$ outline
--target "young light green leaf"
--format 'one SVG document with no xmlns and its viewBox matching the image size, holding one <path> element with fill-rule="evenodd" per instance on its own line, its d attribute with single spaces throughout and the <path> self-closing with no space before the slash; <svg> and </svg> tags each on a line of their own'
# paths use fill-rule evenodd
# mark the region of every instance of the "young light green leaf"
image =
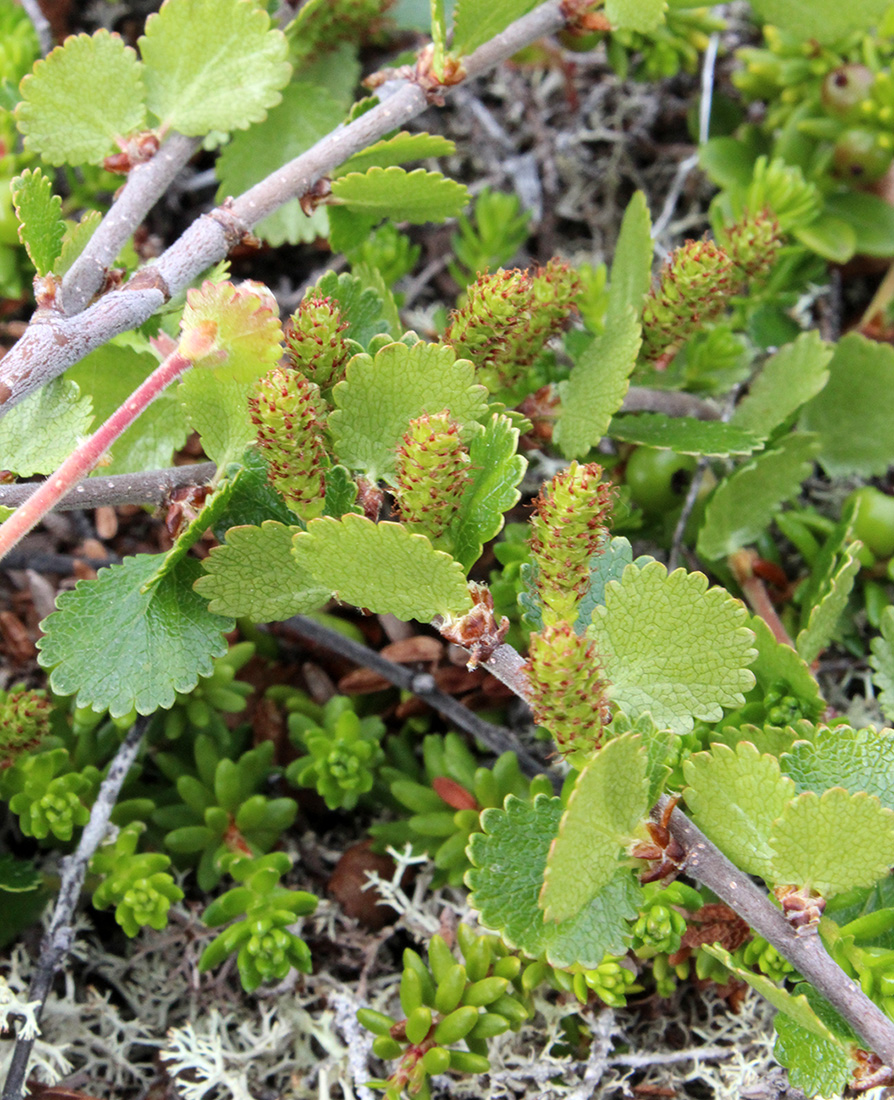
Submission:
<svg viewBox="0 0 894 1100">
<path fill-rule="evenodd" d="M 263 120 L 267 110 L 280 102 L 280 90 L 288 83 L 291 72 L 286 39 L 278 29 L 271 28 L 268 13 L 250 0 L 168 0 L 157 13 L 150 15 L 138 44 L 145 68 L 147 107 L 166 125 L 188 135 L 203 135 L 212 130 L 229 132 Z"/>
<path fill-rule="evenodd" d="M 794 780 L 798 794 L 808 790 L 821 794 L 833 787 L 842 787 L 851 794 L 863 792 L 876 796 L 884 807 L 894 810 L 894 730 L 866 728 L 858 730 L 839 726 L 832 728 L 820 726 L 809 740 L 799 740 L 779 759 L 783 771 Z"/>
<path fill-rule="evenodd" d="M 755 635 L 755 644 L 758 650 L 758 657 L 751 667 L 759 686 L 766 693 L 774 683 L 784 679 L 792 693 L 810 708 L 811 713 L 820 714 L 825 704 L 820 692 L 819 684 L 804 659 L 790 646 L 779 642 L 763 619 L 753 615 L 747 623 Z"/>
<path fill-rule="evenodd" d="M 708 503 L 697 546 L 698 555 L 708 560 L 717 560 L 754 541 L 768 526 L 779 507 L 797 494 L 803 481 L 811 471 L 813 462 L 822 444 L 816 435 L 804 433 L 792 433 L 771 449 L 763 452 L 741 466 L 718 487 Z"/>
<path fill-rule="evenodd" d="M 170 465 L 175 451 L 185 443 L 189 430 L 174 388 L 170 387 L 151 403 L 136 422 L 113 445 L 109 463 L 93 472 L 94 476 L 150 470 Z M 77 383 L 82 393 L 90 395 L 93 403 L 94 427 L 104 422 L 130 395 L 158 365 L 158 360 L 150 351 L 140 352 L 129 346 L 110 343 L 93 351 L 78 364 L 66 372 L 66 378 Z"/>
<path fill-rule="evenodd" d="M 822 341 L 816 331 L 804 332 L 793 342 L 784 346 L 766 362 L 732 417 L 732 425 L 752 431 L 761 438 L 765 438 L 803 404 L 821 391 L 829 377 L 828 367 L 834 348 Z"/>
<path fill-rule="evenodd" d="M 797 1089 L 807 1096 L 837 1097 L 843 1095 L 847 1084 L 852 1080 L 853 1072 L 857 1065 L 856 1059 L 851 1056 L 847 1045 L 836 1038 L 834 1042 L 820 1037 L 801 1027 L 786 1015 L 778 1014 L 774 1021 L 777 1037 L 773 1052 L 777 1061 L 788 1070 L 788 1078 L 793 1090 Z"/>
<path fill-rule="evenodd" d="M 650 214 L 644 192 L 637 191 L 628 203 L 622 221 L 612 263 L 608 294 L 608 312 L 613 320 L 621 317 L 631 306 L 638 319 L 641 315 L 644 298 L 650 287 L 653 250 Z"/>
<path fill-rule="evenodd" d="M 455 143 L 438 134 L 401 132 L 377 142 L 351 157 L 332 174 L 339 177 L 350 173 L 364 173 L 374 167 L 384 168 L 426 158 L 451 155 L 455 150 Z"/>
<path fill-rule="evenodd" d="M 321 586 L 334 593 L 337 598 L 377 613 L 390 613 L 401 619 L 429 621 L 436 615 L 448 616 L 465 614 L 472 605 L 461 565 L 444 552 L 435 550 L 425 536 L 411 533 L 401 524 L 388 522 L 376 523 L 360 515 L 349 513 L 338 520 L 327 517 L 311 520 L 306 531 L 295 534 L 293 552 L 298 564 Z"/>
<path fill-rule="evenodd" d="M 649 34 L 663 24 L 668 0 L 606 0 L 605 11 L 613 30 L 631 31 Z"/>
<path fill-rule="evenodd" d="M 469 446 L 471 480 L 462 498 L 456 520 L 451 526 L 453 553 L 467 571 L 480 558 L 483 544 L 496 537 L 503 526 L 505 513 L 517 503 L 520 497 L 518 486 L 527 466 L 526 459 L 517 453 L 519 432 L 508 417 L 493 415 L 482 431 L 473 436 Z"/>
<path fill-rule="evenodd" d="M 749 455 L 760 446 L 762 439 L 752 431 L 718 421 L 704 421 L 686 417 L 672 417 L 655 413 L 641 413 L 616 417 L 611 420 L 607 434 L 621 441 L 650 447 L 669 449 L 679 454 L 719 456 L 736 455 Z"/>
<path fill-rule="evenodd" d="M 486 809 L 481 818 L 482 833 L 473 833 L 467 850 L 472 866 L 465 879 L 471 890 L 470 905 L 479 911 L 482 926 L 498 931 L 506 944 L 533 957 L 544 957 L 552 966 L 563 967 L 579 964 L 590 969 L 599 965 L 606 953 L 623 954 L 630 921 L 636 914 L 641 893 L 634 876 L 627 867 L 618 869 L 606 888 L 581 909 L 573 919 L 557 924 L 545 921 L 538 905 L 550 846 L 557 832 L 563 811 L 562 800 L 539 794 L 532 804 L 510 794 L 503 809 Z"/>
<path fill-rule="evenodd" d="M 325 502 L 324 515 L 338 519 L 348 512 L 356 512 L 362 515 L 362 507 L 357 504 L 358 488 L 357 484 L 345 466 L 335 465 L 325 471 Z"/>
<path fill-rule="evenodd" d="M 831 1044 L 841 1045 L 835 1035 L 819 1016 L 803 994 L 793 994 L 783 986 L 778 986 L 765 975 L 757 973 L 738 964 L 731 954 L 717 943 L 704 945 L 700 948 L 720 961 L 733 974 L 744 981 L 762 995 L 784 1015 L 810 1034 Z"/>
<path fill-rule="evenodd" d="M 855 251 L 861 255 L 888 258 L 894 255 L 894 209 L 880 196 L 864 190 L 848 190 L 824 196 L 824 209 L 845 222 L 855 234 Z"/>
<path fill-rule="evenodd" d="M 801 425 L 807 430 L 819 434 L 822 444 L 817 460 L 832 478 L 854 474 L 866 476 L 883 475 L 894 462 L 894 436 L 889 429 L 894 417 L 894 349 L 891 345 L 870 340 L 858 333 L 850 333 L 838 342 L 829 365 L 830 378 L 822 391 L 805 406 Z"/>
<path fill-rule="evenodd" d="M 190 426 L 199 433 L 205 454 L 221 468 L 239 459 L 256 436 L 256 430 L 250 419 L 248 400 L 254 390 L 254 384 L 233 379 L 218 379 L 212 371 L 190 370 L 184 376 L 177 393 Z"/>
<path fill-rule="evenodd" d="M 608 741 L 580 773 L 548 855 L 544 882 L 539 901 L 546 921 L 560 922 L 572 919 L 607 886 L 617 872 L 623 849 L 634 837 L 634 831 L 647 814 L 649 789 L 646 754 L 640 736 L 628 733 Z"/>
<path fill-rule="evenodd" d="M 78 385 L 65 378 L 56 378 L 15 406 L 0 421 L 0 467 L 13 472 L 21 477 L 53 473 L 69 455 L 87 433 L 92 418 L 90 397 L 81 395 Z"/>
<path fill-rule="evenodd" d="M 834 787 L 819 795 L 807 790 L 790 802 L 775 823 L 770 840 L 774 854 L 769 870 L 768 881 L 778 885 L 809 886 L 827 898 L 855 887 L 872 886 L 887 873 L 894 861 L 894 811 L 882 807 L 878 799 L 862 792 L 853 795 L 840 787 Z"/>
<path fill-rule="evenodd" d="M 85 34 L 70 37 L 43 60 L 37 62 L 31 75 L 25 77 L 21 86 L 22 99 L 16 110 L 17 125 L 25 138 L 25 148 L 40 154 L 43 160 L 52 165 L 98 164 L 107 156 L 117 151 L 117 141 L 142 127 L 145 120 L 144 89 L 140 63 L 134 50 L 126 46 L 121 38 L 99 29 L 92 37 Z"/>
<path fill-rule="evenodd" d="M 329 600 L 331 592 L 317 584 L 298 564 L 292 552 L 292 540 L 298 529 L 268 520 L 260 526 L 245 526 L 229 528 L 226 543 L 213 549 L 203 564 L 206 574 L 195 583 L 195 590 L 209 601 L 209 609 L 215 613 L 247 618 L 257 623 L 279 621 L 316 610 Z"/>
<path fill-rule="evenodd" d="M 888 605 L 882 615 L 880 625 L 880 636 L 873 639 L 870 644 L 871 654 L 869 661 L 874 671 L 873 681 L 879 692 L 878 699 L 883 715 L 890 722 L 894 722 L 894 606 Z"/>
<path fill-rule="evenodd" d="M 457 0 L 454 17 L 454 30 L 452 52 L 458 56 L 468 55 L 491 38 L 505 30 L 510 24 L 534 8 L 540 0 Z"/>
<path fill-rule="evenodd" d="M 345 379 L 332 391 L 336 408 L 328 420 L 338 459 L 350 468 L 362 470 L 372 480 L 391 477 L 395 469 L 396 449 L 411 420 L 425 414 L 437 414 L 447 409 L 455 422 L 459 424 L 463 439 L 469 439 L 477 422 L 484 418 L 486 389 L 475 383 L 473 363 L 464 359 L 457 360 L 450 347 L 420 341 L 411 347 L 401 342 L 391 343 L 380 349 L 374 357 L 364 354 L 355 356 L 349 363 Z"/>
<path fill-rule="evenodd" d="M 759 18 L 778 27 L 782 30 L 795 32 L 803 41 L 814 39 L 824 44 L 833 42 L 856 30 L 867 30 L 876 24 L 889 6 L 889 0 L 860 0 L 844 5 L 832 0 L 753 0 L 752 6 Z"/>
<path fill-rule="evenodd" d="M 42 276 L 53 270 L 60 253 L 65 226 L 61 216 L 61 198 L 53 193 L 51 180 L 38 168 L 28 169 L 9 183 L 16 214 L 20 223 L 18 233 L 38 274 Z"/>
<path fill-rule="evenodd" d="M 831 641 L 840 618 L 847 605 L 849 596 L 861 564 L 857 557 L 860 543 L 853 543 L 845 549 L 834 573 L 829 580 L 828 585 L 821 593 L 817 602 L 811 607 L 807 624 L 799 633 L 796 639 L 796 649 L 806 663 L 812 663 Z"/>
<path fill-rule="evenodd" d="M 641 342 L 641 332 L 639 320 L 633 308 L 627 307 L 612 318 L 606 317 L 606 330 L 588 345 L 575 363 L 568 380 L 559 385 L 561 403 L 558 418 L 555 426 L 553 440 L 566 458 L 582 457 L 602 439 L 614 414 L 620 407 L 629 387 L 629 377 L 635 365 Z"/>
<path fill-rule="evenodd" d="M 365 172 L 352 172 L 333 180 L 331 197 L 353 211 L 378 219 L 387 217 L 416 224 L 439 222 L 458 215 L 468 203 L 468 192 L 465 186 L 446 178 L 440 173 L 419 169 L 409 172 L 397 165 L 385 168 L 374 167 Z"/>
<path fill-rule="evenodd" d="M 695 822 L 728 858 L 749 874 L 759 874 L 766 878 L 772 865 L 773 851 L 769 844 L 773 823 L 783 812 L 787 804 L 795 795 L 795 785 L 792 779 L 782 775 L 778 761 L 774 756 L 759 753 L 753 744 L 743 740 L 733 748 L 715 743 L 709 752 L 698 752 L 683 762 L 683 771 L 687 784 L 683 795 Z"/>
<path fill-rule="evenodd" d="M 64 275 L 83 251 L 102 219 L 102 213 L 97 210 L 87 210 L 77 223 L 71 222 L 65 223 L 65 232 L 55 270 L 56 275 Z"/>
<path fill-rule="evenodd" d="M 642 567 L 627 565 L 620 581 L 610 581 L 605 588 L 605 605 L 595 607 L 590 632 L 602 657 L 612 699 L 631 717 L 649 711 L 656 723 L 682 733 L 692 729 L 694 718 L 713 723 L 722 717 L 723 708 L 742 706 L 745 693 L 754 685 L 754 676 L 747 667 L 756 656 L 744 606 L 719 587 L 709 588 L 706 576 L 679 569 L 669 575 L 661 562 L 649 562 Z"/>
<path fill-rule="evenodd" d="M 279 494 L 269 485 L 265 460 L 252 447 L 240 459 L 240 474 L 228 499 L 226 511 L 214 527 L 214 532 L 220 541 L 226 541 L 228 530 L 235 526 L 258 526 L 271 519 L 288 526 L 295 525 L 295 515 L 285 504 Z"/>
<path fill-rule="evenodd" d="M 365 287 L 361 279 L 345 272 L 338 276 L 334 271 L 327 271 L 317 282 L 315 289 L 321 295 L 335 300 L 348 326 L 343 334 L 365 348 L 375 335 L 389 332 L 385 318 L 386 307 L 381 297 L 371 288 Z"/>
<path fill-rule="evenodd" d="M 180 351 L 199 369 L 208 369 L 220 380 L 234 379 L 240 382 L 253 382 L 277 364 L 282 354 L 283 331 L 279 321 L 279 310 L 275 298 L 262 284 L 246 282 L 237 286 L 230 282 L 214 283 L 207 279 L 201 287 L 187 290 L 187 299 L 180 326 Z"/>
<path fill-rule="evenodd" d="M 143 591 L 143 585 L 160 572 L 158 555 L 139 555 L 102 570 L 95 579 L 79 581 L 73 590 L 60 594 L 56 610 L 42 623 L 46 634 L 38 641 L 40 665 L 50 670 L 51 689 L 61 695 L 77 694 L 77 705 L 100 711 L 108 709 L 113 717 L 123 716 L 135 708 L 142 715 L 173 706 L 177 692 L 186 693 L 213 670 L 212 660 L 228 651 L 223 634 L 233 628 L 233 620 L 209 613 L 202 598 L 193 591 L 193 584 L 202 573 L 200 562 L 189 558 L 181 560 L 174 571 Z"/>
<path fill-rule="evenodd" d="M 283 90 L 281 103 L 271 109 L 264 121 L 234 135 L 224 147 L 215 163 L 215 171 L 220 182 L 216 200 L 221 203 L 229 196 L 239 195 L 312 146 L 340 123 L 344 114 L 341 104 L 326 89 L 303 82 L 294 82 Z M 328 234 L 328 221 L 325 207 L 320 207 L 309 217 L 301 209 L 298 198 L 290 200 L 255 226 L 253 232 L 272 245 L 310 241 Z"/>
</svg>

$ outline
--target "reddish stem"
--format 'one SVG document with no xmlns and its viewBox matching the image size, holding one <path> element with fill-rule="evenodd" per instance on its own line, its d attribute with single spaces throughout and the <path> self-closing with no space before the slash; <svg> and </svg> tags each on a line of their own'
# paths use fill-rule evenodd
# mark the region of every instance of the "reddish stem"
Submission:
<svg viewBox="0 0 894 1100">
<path fill-rule="evenodd" d="M 108 449 L 139 416 L 191 363 L 178 350 L 170 354 L 90 438 L 84 441 L 40 487 L 0 526 L 0 559 L 15 546 L 74 486 L 88 475 Z"/>
<path fill-rule="evenodd" d="M 754 552 L 749 550 L 740 550 L 730 555 L 727 562 L 748 603 L 756 615 L 763 619 L 777 641 L 795 649 L 795 645 L 778 615 L 762 580 L 754 574 L 753 567 L 758 558 Z"/>
</svg>

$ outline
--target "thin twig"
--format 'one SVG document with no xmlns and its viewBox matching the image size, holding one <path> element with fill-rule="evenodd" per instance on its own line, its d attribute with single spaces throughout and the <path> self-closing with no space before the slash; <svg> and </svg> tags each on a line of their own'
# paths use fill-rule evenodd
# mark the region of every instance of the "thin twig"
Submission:
<svg viewBox="0 0 894 1100">
<path fill-rule="evenodd" d="M 54 506 L 53 511 L 73 511 L 106 506 L 163 504 L 173 490 L 189 486 L 207 484 L 215 475 L 218 469 L 212 461 L 196 464 L 162 469 L 145 473 L 122 474 L 91 478 L 75 486 Z M 0 507 L 17 507 L 30 498 L 42 482 L 0 486 Z"/>
<path fill-rule="evenodd" d="M 635 386 L 629 389 L 622 403 L 620 412 L 653 412 L 675 417 L 690 417 L 705 421 L 721 419 L 722 412 L 716 404 L 688 393 Z"/>
<path fill-rule="evenodd" d="M 799 935 L 782 913 L 756 884 L 715 847 L 711 841 L 681 812 L 675 808 L 670 818 L 670 831 L 686 851 L 685 873 L 708 887 L 772 945 L 830 1003 L 886 1065 L 894 1066 L 894 1024 L 862 990 L 859 983 L 848 977 L 826 952 L 816 930 L 807 935 Z M 658 805 L 659 813 L 666 807 L 668 800 L 664 795 Z"/>
<path fill-rule="evenodd" d="M 399 688 L 411 692 L 460 728 L 471 734 L 496 755 L 509 750 L 515 751 L 523 771 L 532 776 L 545 773 L 545 765 L 519 744 L 517 736 L 509 729 L 484 721 L 453 697 L 437 688 L 434 679 L 430 674 L 417 672 L 384 658 L 381 654 L 303 616 L 296 616 L 286 621 L 285 625 L 302 637 L 377 673 Z M 500 649 L 512 649 L 506 645 Z"/>
<path fill-rule="evenodd" d="M 46 56 L 53 48 L 52 30 L 49 22 L 45 16 L 37 0 L 20 0 L 21 5 L 31 22 L 37 36 L 41 56 Z"/>
<path fill-rule="evenodd" d="M 111 292 L 70 318 L 50 309 L 36 311 L 25 334 L 0 362 L 0 407 L 5 411 L 116 335 L 141 325 L 169 299 L 229 252 L 256 224 L 292 198 L 308 193 L 312 186 L 354 154 L 410 121 L 429 105 L 429 99 L 417 82 L 404 81 L 393 95 L 347 125 L 339 127 L 308 150 L 234 200 L 197 219 L 156 262 L 138 271 L 124 289 Z M 463 60 L 468 79 L 481 74 L 516 53 L 521 47 L 561 28 L 565 21 L 559 0 L 548 0 Z"/>
<path fill-rule="evenodd" d="M 39 1020 L 56 974 L 63 964 L 71 948 L 73 937 L 72 920 L 80 895 L 89 862 L 106 835 L 111 814 L 126 776 L 134 762 L 149 721 L 149 717 L 139 717 L 118 750 L 102 783 L 75 852 L 63 860 L 59 892 L 51 920 L 42 942 L 37 965 L 29 987 L 28 1000 L 41 1004 L 34 1015 Z M 1 1100 L 19 1100 L 34 1040 L 17 1038 Z"/>
</svg>

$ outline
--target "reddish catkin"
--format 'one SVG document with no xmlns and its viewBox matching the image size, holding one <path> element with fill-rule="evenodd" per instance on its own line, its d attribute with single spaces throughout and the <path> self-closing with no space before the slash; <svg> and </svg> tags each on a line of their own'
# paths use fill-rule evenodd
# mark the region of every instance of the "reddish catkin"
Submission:
<svg viewBox="0 0 894 1100">
<path fill-rule="evenodd" d="M 249 401 L 252 423 L 256 426 L 258 447 L 268 462 L 268 479 L 275 489 L 281 493 L 289 507 L 306 521 L 322 514 L 325 501 L 325 469 L 328 463 L 319 416 L 321 401 L 318 387 L 297 372 L 276 367 L 257 383 L 256 394 Z"/>
<path fill-rule="evenodd" d="M 576 622 L 579 603 L 589 584 L 589 563 L 605 538 L 615 491 L 612 485 L 602 480 L 603 469 L 597 464 L 580 465 L 574 460 L 566 469 L 559 472 L 543 490 L 535 502 L 535 513 L 532 517 L 531 549 L 537 573 L 536 583 L 542 606 L 543 623 L 547 625 L 561 621 Z"/>
<path fill-rule="evenodd" d="M 526 666 L 531 686 L 531 704 L 535 720 L 552 734 L 562 755 L 578 752 L 588 753 L 600 746 L 603 728 L 611 721 L 611 712 L 607 697 L 607 682 L 601 677 L 602 665 L 594 643 L 584 635 L 578 636 L 569 622 L 558 622 L 531 636 L 528 661 Z"/>
</svg>

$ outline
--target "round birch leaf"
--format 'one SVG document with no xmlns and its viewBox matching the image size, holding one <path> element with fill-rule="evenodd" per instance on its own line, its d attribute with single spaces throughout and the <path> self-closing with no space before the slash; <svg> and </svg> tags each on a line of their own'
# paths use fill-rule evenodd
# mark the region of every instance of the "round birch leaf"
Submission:
<svg viewBox="0 0 894 1100">
<path fill-rule="evenodd" d="M 363 470 L 372 481 L 392 475 L 395 467 L 397 445 L 408 428 L 410 420 L 425 414 L 437 414 L 446 409 L 460 426 L 461 437 L 467 442 L 475 426 L 487 413 L 485 388 L 475 383 L 475 367 L 469 360 L 457 359 L 452 348 L 420 341 L 411 347 L 399 342 L 389 344 L 379 350 L 374 358 L 366 354 L 358 354 L 349 362 L 345 379 L 334 388 L 333 396 L 336 407 L 328 423 L 340 461 L 348 467 Z"/>
<path fill-rule="evenodd" d="M 91 401 L 89 396 L 82 396 L 77 384 L 59 376 L 10 409 L 0 422 L 0 468 L 15 472 L 19 477 L 53 473 L 71 453 L 88 431 L 92 418 Z"/>
<path fill-rule="evenodd" d="M 138 44 L 144 63 L 148 107 L 163 123 L 187 135 L 203 135 L 212 130 L 226 131 L 243 129 L 265 117 L 267 109 L 281 102 L 280 90 L 288 83 L 291 73 L 287 41 L 279 30 L 271 29 L 269 15 L 251 0 L 166 0 L 159 12 L 150 15 Z"/>
<path fill-rule="evenodd" d="M 630 921 L 637 915 L 641 890 L 629 868 L 618 868 L 606 887 L 573 918 L 558 924 L 545 921 L 537 900 L 542 887 L 548 851 L 558 829 L 563 810 L 561 799 L 539 794 L 532 803 L 509 794 L 503 808 L 485 809 L 480 820 L 483 832 L 472 835 L 467 851 L 472 865 L 465 878 L 471 890 L 470 905 L 479 911 L 482 926 L 499 932 L 506 944 L 535 958 L 544 957 L 554 967 L 567 967 L 577 963 L 590 969 L 598 966 L 606 953 L 624 954 Z"/>
<path fill-rule="evenodd" d="M 709 588 L 706 576 L 679 569 L 669 575 L 661 562 L 649 562 L 645 566 L 627 565 L 620 581 L 610 581 L 605 588 L 605 604 L 594 608 L 591 632 L 601 655 L 612 698 L 630 717 L 648 711 L 659 726 L 666 726 L 681 734 L 692 730 L 695 718 L 713 723 L 722 717 L 724 707 L 733 708 L 744 705 L 744 694 L 754 686 L 754 676 L 747 667 L 756 656 L 744 606 L 719 587 Z"/>
<path fill-rule="evenodd" d="M 27 170 L 10 182 L 10 190 L 18 219 L 20 223 L 18 233 L 38 274 L 44 276 L 53 269 L 59 256 L 65 231 L 65 225 L 61 216 L 61 198 L 53 193 L 52 182 L 40 169 Z"/>
<path fill-rule="evenodd" d="M 35 65 L 33 73 L 25 77 L 21 85 L 22 99 L 16 109 L 16 119 L 27 149 L 39 153 L 42 159 L 52 165 L 97 164 L 118 149 L 116 141 L 143 127 L 145 119 L 144 88 L 140 63 L 134 50 L 126 46 L 120 37 L 100 29 L 92 36 L 84 34 L 72 36 Z"/>
<path fill-rule="evenodd" d="M 769 841 L 774 853 L 768 879 L 775 884 L 811 887 L 827 898 L 855 887 L 870 887 L 887 874 L 894 861 L 894 811 L 883 808 L 878 799 L 863 792 L 851 794 L 841 787 L 833 787 L 820 795 L 808 790 L 789 803 L 776 823 Z"/>
<path fill-rule="evenodd" d="M 375 523 L 362 515 L 347 513 L 339 520 L 327 516 L 312 520 L 305 531 L 294 535 L 293 550 L 297 563 L 321 586 L 341 600 L 377 613 L 390 613 L 403 620 L 430 621 L 434 616 L 462 615 L 470 609 L 471 601 L 462 566 L 447 554 L 436 550 L 425 536 L 411 533 L 403 524 L 388 522 Z"/>
<path fill-rule="evenodd" d="M 794 782 L 781 774 L 778 759 L 768 754 L 762 755 L 753 744 L 743 740 L 734 749 L 722 744 L 714 744 L 709 752 L 698 752 L 683 762 L 683 772 L 688 785 L 684 791 L 684 797 L 695 822 L 730 859 L 748 873 L 767 876 L 773 857 L 769 839 L 773 824 L 796 794 Z"/>
<path fill-rule="evenodd" d="M 110 711 L 112 717 L 120 717 L 135 709 L 143 715 L 172 706 L 177 692 L 186 693 L 213 671 L 212 659 L 228 651 L 223 633 L 232 629 L 233 620 L 210 613 L 192 586 L 202 572 L 199 561 L 184 557 L 173 570 L 154 583 L 163 559 L 158 555 L 143 554 L 128 558 L 121 564 L 102 569 L 95 579 L 79 581 L 73 590 L 60 594 L 56 611 L 43 621 L 44 636 L 38 641 L 40 665 L 51 670 L 51 689 L 61 695 L 77 694 L 77 705 Z"/>
<path fill-rule="evenodd" d="M 640 736 L 625 734 L 608 742 L 586 766 L 579 775 L 548 856 L 544 885 L 540 898 L 545 920 L 559 922 L 575 917 L 592 898 L 605 888 L 617 872 L 624 846 L 633 838 L 635 829 L 646 815 L 648 807 L 647 759 Z"/>
<path fill-rule="evenodd" d="M 409 172 L 398 165 L 385 168 L 373 167 L 364 172 L 351 172 L 333 181 L 331 194 L 333 199 L 354 211 L 379 219 L 388 217 L 416 224 L 439 222 L 458 215 L 468 203 L 468 192 L 465 186 L 445 177 L 440 173 L 420 168 Z"/>
<path fill-rule="evenodd" d="M 308 573 L 299 566 L 292 553 L 292 540 L 297 528 L 268 520 L 260 526 L 233 527 L 228 531 L 226 544 L 213 549 L 203 564 L 206 574 L 195 583 L 195 590 L 209 601 L 209 610 L 215 613 L 249 618 L 258 623 L 285 620 L 296 614 L 306 614 L 319 608 L 330 599 L 331 592 L 317 584 Z"/>
<path fill-rule="evenodd" d="M 833 787 L 842 787 L 850 793 L 866 792 L 879 798 L 882 805 L 894 810 L 894 730 L 867 728 L 856 730 L 845 727 L 830 728 L 822 726 L 817 728 L 809 740 L 799 740 L 781 757 L 780 765 L 796 784 L 797 794 L 809 789 L 819 794 Z"/>
</svg>

